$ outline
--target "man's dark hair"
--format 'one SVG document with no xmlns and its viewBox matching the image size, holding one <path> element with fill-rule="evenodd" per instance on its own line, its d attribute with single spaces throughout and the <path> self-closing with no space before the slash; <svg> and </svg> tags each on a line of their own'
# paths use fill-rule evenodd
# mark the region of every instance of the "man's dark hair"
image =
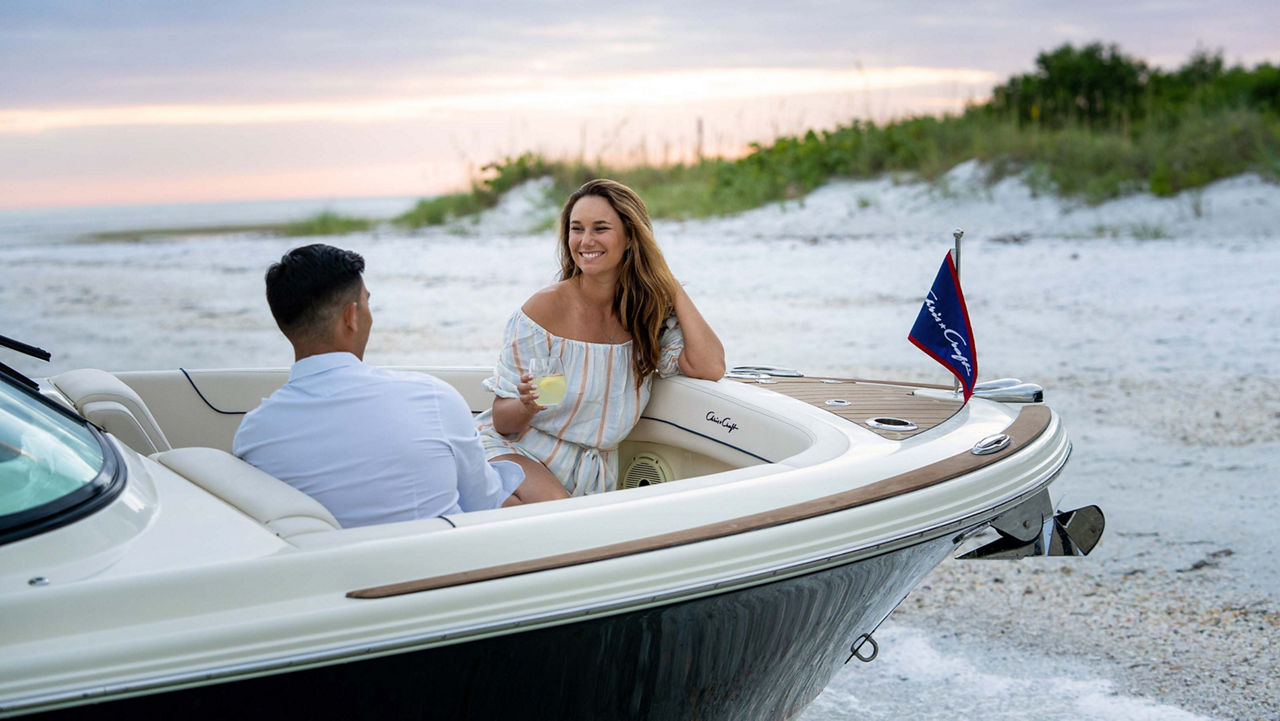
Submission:
<svg viewBox="0 0 1280 721">
<path fill-rule="evenodd" d="M 321 335 L 327 328 L 327 323 L 334 308 L 359 298 L 365 260 L 357 253 L 323 244 L 314 244 L 293 249 L 284 255 L 279 262 L 270 266 L 265 275 L 267 301 L 279 328 L 290 339 Z"/>
</svg>

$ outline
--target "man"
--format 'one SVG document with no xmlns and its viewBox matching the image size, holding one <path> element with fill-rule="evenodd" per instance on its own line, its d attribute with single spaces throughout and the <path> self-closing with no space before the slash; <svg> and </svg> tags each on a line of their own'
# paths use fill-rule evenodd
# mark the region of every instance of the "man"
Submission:
<svg viewBox="0 0 1280 721">
<path fill-rule="evenodd" d="M 466 403 L 452 386 L 426 374 L 380 370 L 362 362 L 372 323 L 368 292 L 363 281 L 364 259 L 356 253 L 317 243 L 290 251 L 266 271 L 266 298 L 277 324 L 294 348 L 295 360 L 287 383 L 245 416 L 232 443 L 235 455 L 315 498 L 346 528 L 506 506 L 564 496 L 560 487 L 541 489 L 525 481 L 523 471 L 513 462 L 487 462 Z"/>
</svg>

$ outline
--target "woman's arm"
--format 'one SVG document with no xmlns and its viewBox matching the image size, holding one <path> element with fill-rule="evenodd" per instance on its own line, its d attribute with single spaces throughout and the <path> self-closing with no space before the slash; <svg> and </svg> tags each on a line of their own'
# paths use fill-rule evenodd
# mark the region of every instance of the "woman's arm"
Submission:
<svg viewBox="0 0 1280 721">
<path fill-rule="evenodd" d="M 711 380 L 719 380 L 725 373 L 724 348 L 718 337 L 697 309 L 681 285 L 677 284 L 674 300 L 675 311 L 684 339 L 684 347 L 678 361 L 681 372 L 690 377 Z"/>
<path fill-rule="evenodd" d="M 520 394 L 517 398 L 495 397 L 492 407 L 493 411 L 492 419 L 495 430 L 502 435 L 512 435 L 521 433 L 528 428 L 533 417 L 546 408 L 536 403 L 537 394 L 532 383 L 532 376 L 525 373 L 517 387 Z"/>
<path fill-rule="evenodd" d="M 533 376 L 516 369 L 516 359 L 507 349 L 511 348 L 517 332 L 512 324 L 516 322 L 514 317 L 509 323 L 499 364 L 504 366 L 512 372 L 520 372 L 521 376 L 516 386 L 518 396 L 513 398 L 496 396 L 492 405 L 493 412 L 492 419 L 495 430 L 502 435 L 513 435 L 521 433 L 528 428 L 534 416 L 547 408 L 535 402 L 538 396 L 532 384 Z M 521 307 L 521 311 L 536 322 L 548 317 L 555 317 L 557 309 L 563 304 L 560 295 L 563 282 L 544 288 L 531 296 Z"/>
</svg>

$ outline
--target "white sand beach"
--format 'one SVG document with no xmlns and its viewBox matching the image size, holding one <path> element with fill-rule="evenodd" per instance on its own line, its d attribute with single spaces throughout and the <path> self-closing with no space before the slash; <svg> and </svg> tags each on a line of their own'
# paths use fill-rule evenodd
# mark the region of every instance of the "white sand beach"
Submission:
<svg viewBox="0 0 1280 721">
<path fill-rule="evenodd" d="M 1047 402 L 1061 413 L 1074 443 L 1073 457 L 1059 484 L 1065 508 L 1098 503 L 1107 515 L 1107 532 L 1089 558 L 945 562 L 878 630 L 879 658 L 846 666 L 801 718 L 1167 719 L 1280 717 L 1280 546 L 1273 521 L 1280 509 L 1280 308 L 1272 298 L 1280 289 L 1280 187 L 1246 175 L 1169 199 L 1139 195 L 1093 207 L 1038 195 L 1016 178 L 987 187 L 977 164 L 963 164 L 937 185 L 883 180 L 833 182 L 804 199 L 721 219 L 657 223 L 657 234 L 673 268 L 725 343 L 730 363 L 771 363 L 809 372 L 949 383 L 941 368 L 905 341 L 920 304 L 957 227 L 966 231 L 961 273 L 975 332 L 981 379 L 1014 376 L 1045 386 Z M 143 242 L 85 242 L 59 230 L 55 213 L 19 223 L 0 213 L 0 333 L 52 350 L 51 365 L 7 354 L 3 361 L 38 376 L 84 366 L 111 369 L 288 365 L 293 360 L 262 299 L 262 273 L 284 250 L 311 240 L 241 235 L 160 238 Z M 376 322 L 366 360 L 382 364 L 492 365 L 505 317 L 555 273 L 553 231 L 527 232 L 549 214 L 535 186 L 525 186 L 478 220 L 412 233 L 388 229 L 323 240 L 364 253 Z"/>
</svg>

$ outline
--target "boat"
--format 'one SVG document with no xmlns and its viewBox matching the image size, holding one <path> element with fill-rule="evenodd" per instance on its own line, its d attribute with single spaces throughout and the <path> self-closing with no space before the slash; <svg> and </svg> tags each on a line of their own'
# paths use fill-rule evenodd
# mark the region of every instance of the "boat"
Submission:
<svg viewBox="0 0 1280 721">
<path fill-rule="evenodd" d="M 1056 513 L 1054 485 L 1072 448 L 1062 422 L 1036 386 L 1011 380 L 982 384 L 968 402 L 947 386 L 804 375 L 791 369 L 738 367 L 717 383 L 678 377 L 655 381 L 651 401 L 620 451 L 621 481 L 617 491 L 547 503 L 343 530 L 321 504 L 230 455 L 239 419 L 287 378 L 287 368 L 108 372 L 87 367 L 35 380 L 0 366 L 0 715 L 51 717 L 249 717 L 774 719 L 796 717 L 846 662 L 875 658 L 877 628 L 932 568 L 962 548 L 972 558 L 1086 554 L 1102 534 L 1103 516 L 1095 506 Z M 422 368 L 454 385 L 477 413 L 491 402 L 481 383 L 489 368 Z"/>
</svg>

